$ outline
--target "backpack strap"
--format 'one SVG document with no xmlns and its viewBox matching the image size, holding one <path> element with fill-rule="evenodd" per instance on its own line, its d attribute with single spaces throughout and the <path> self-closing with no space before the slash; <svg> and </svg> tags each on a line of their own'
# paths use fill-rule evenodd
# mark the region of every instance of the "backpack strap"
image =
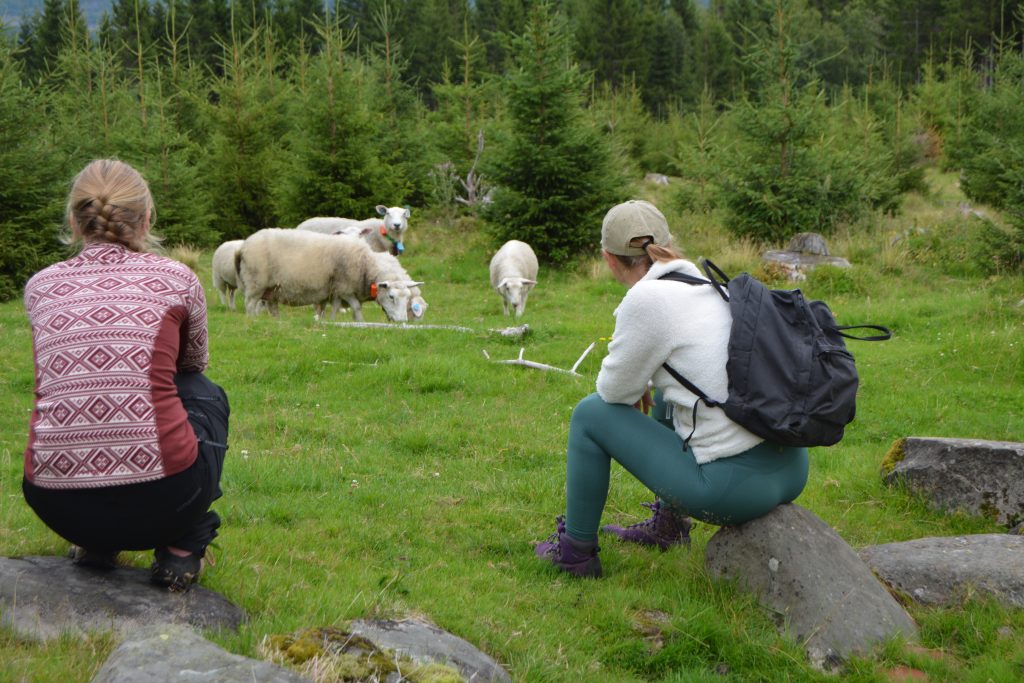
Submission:
<svg viewBox="0 0 1024 683">
<path fill-rule="evenodd" d="M 659 277 L 658 280 L 668 280 L 680 282 L 692 285 L 713 285 L 725 301 L 730 300 L 721 282 L 716 279 L 716 275 L 727 283 L 728 279 L 717 266 L 705 259 L 701 261 L 708 279 L 698 277 L 675 271 L 669 272 Z M 673 378 L 699 399 L 694 403 L 691 420 L 693 426 L 690 433 L 683 441 L 684 447 L 688 448 L 696 427 L 696 418 L 698 406 L 702 400 L 708 407 L 718 407 L 720 403 L 711 398 L 702 390 L 683 376 L 666 362 L 661 365 Z"/>
<path fill-rule="evenodd" d="M 701 259 L 701 265 L 710 282 L 725 302 L 729 302 L 728 288 L 728 284 L 731 279 L 716 265 L 708 259 Z"/>
<path fill-rule="evenodd" d="M 837 326 L 835 328 L 842 337 L 853 340 L 866 341 L 883 341 L 891 339 L 892 333 L 890 329 L 886 327 L 878 325 L 849 325 L 845 326 Z M 869 329 L 881 332 L 879 335 L 867 336 L 858 336 L 844 333 L 844 330 L 853 330 L 856 329 Z"/>
<path fill-rule="evenodd" d="M 698 397 L 694 404 L 691 417 L 692 428 L 690 433 L 683 441 L 684 448 L 688 448 L 690 441 L 695 433 L 697 412 L 698 406 L 702 400 L 709 407 L 719 407 L 720 403 L 711 398 L 702 390 L 683 376 L 666 362 L 661 365 L 671 376 L 685 388 Z"/>
</svg>

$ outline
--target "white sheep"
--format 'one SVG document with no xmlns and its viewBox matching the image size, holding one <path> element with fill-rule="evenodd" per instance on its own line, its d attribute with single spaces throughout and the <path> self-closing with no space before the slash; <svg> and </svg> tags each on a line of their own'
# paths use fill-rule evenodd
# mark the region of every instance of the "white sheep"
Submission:
<svg viewBox="0 0 1024 683">
<path fill-rule="evenodd" d="M 236 253 L 244 240 L 232 240 L 223 243 L 216 249 L 212 257 L 212 276 L 213 286 L 217 290 L 221 303 L 233 309 L 235 308 L 235 292 L 239 288 L 235 262 Z"/>
<path fill-rule="evenodd" d="M 278 315 L 278 304 L 297 305 L 315 304 L 320 312 L 330 302 L 333 318 L 343 300 L 350 306 L 357 321 L 362 321 L 361 302 L 375 299 L 381 306 L 390 320 L 401 322 L 407 321 L 411 287 L 423 284 L 410 281 L 386 280 L 379 277 L 381 269 L 368 245 L 363 241 L 353 237 L 325 235 L 288 229 L 268 228 L 255 233 L 244 241 L 237 253 L 236 266 L 240 285 L 245 295 L 246 313 L 256 315 L 264 301 L 270 315 Z"/>
<path fill-rule="evenodd" d="M 375 252 L 389 252 L 398 257 L 404 253 L 404 236 L 408 228 L 408 220 L 412 211 L 405 207 L 386 207 L 378 204 L 375 211 L 384 218 L 370 218 L 362 220 L 334 217 L 316 217 L 307 219 L 298 225 L 296 229 L 334 235 L 343 234 L 363 238 Z"/>
<path fill-rule="evenodd" d="M 509 240 L 497 251 L 490 261 L 490 276 L 491 286 L 502 296 L 504 314 L 509 315 L 511 309 L 516 317 L 521 316 L 525 310 L 528 294 L 536 283 L 538 263 L 535 253 L 529 245 L 517 240 Z"/>
<path fill-rule="evenodd" d="M 380 277 L 387 280 L 412 281 L 412 279 L 401 265 L 397 258 L 386 252 L 374 252 L 373 254 L 380 267 Z M 413 284 L 410 288 L 410 296 L 408 313 L 411 320 L 418 320 L 422 319 L 428 306 L 427 302 L 423 298 L 419 286 Z"/>
</svg>

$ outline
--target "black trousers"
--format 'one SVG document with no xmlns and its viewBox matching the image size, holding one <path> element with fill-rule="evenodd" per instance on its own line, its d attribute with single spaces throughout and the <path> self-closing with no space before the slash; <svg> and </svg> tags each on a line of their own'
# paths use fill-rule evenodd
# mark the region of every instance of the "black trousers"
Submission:
<svg viewBox="0 0 1024 683">
<path fill-rule="evenodd" d="M 38 487 L 23 479 L 23 490 L 26 501 L 44 523 L 57 534 L 74 544 L 95 551 L 142 550 L 166 546 L 178 547 L 202 556 L 207 546 L 217 535 L 221 519 L 209 506 L 223 494 L 219 485 L 227 448 L 229 408 L 228 400 L 224 390 L 200 373 L 181 373 L 175 377 L 176 386 L 198 441 L 198 457 L 191 467 L 180 473 L 158 480 L 136 484 L 84 489 L 50 489 Z"/>
</svg>

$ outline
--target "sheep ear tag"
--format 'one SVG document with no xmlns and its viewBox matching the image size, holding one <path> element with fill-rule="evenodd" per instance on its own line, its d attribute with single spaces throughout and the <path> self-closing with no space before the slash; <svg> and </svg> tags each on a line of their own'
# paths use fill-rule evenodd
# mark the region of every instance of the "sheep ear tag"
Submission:
<svg viewBox="0 0 1024 683">
<path fill-rule="evenodd" d="M 387 230 L 386 226 L 383 222 L 379 228 L 379 233 L 383 236 L 387 236 Z"/>
<path fill-rule="evenodd" d="M 370 298 L 376 299 L 378 295 L 378 288 L 377 283 L 371 283 L 370 290 Z"/>
</svg>

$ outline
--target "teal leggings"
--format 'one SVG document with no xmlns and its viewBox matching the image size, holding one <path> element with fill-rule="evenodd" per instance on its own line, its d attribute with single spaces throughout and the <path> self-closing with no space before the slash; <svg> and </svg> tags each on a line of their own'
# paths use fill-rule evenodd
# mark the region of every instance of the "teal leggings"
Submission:
<svg viewBox="0 0 1024 683">
<path fill-rule="evenodd" d="M 651 418 L 631 406 L 607 403 L 595 393 L 580 401 L 571 418 L 568 441 L 566 530 L 572 538 L 588 541 L 595 539 L 608 493 L 611 461 L 615 460 L 672 508 L 699 520 L 718 525 L 736 525 L 763 515 L 778 505 L 793 501 L 805 486 L 808 474 L 807 448 L 786 447 L 764 442 L 740 454 L 699 465 L 665 416 L 664 402 L 658 398 Z"/>
</svg>

